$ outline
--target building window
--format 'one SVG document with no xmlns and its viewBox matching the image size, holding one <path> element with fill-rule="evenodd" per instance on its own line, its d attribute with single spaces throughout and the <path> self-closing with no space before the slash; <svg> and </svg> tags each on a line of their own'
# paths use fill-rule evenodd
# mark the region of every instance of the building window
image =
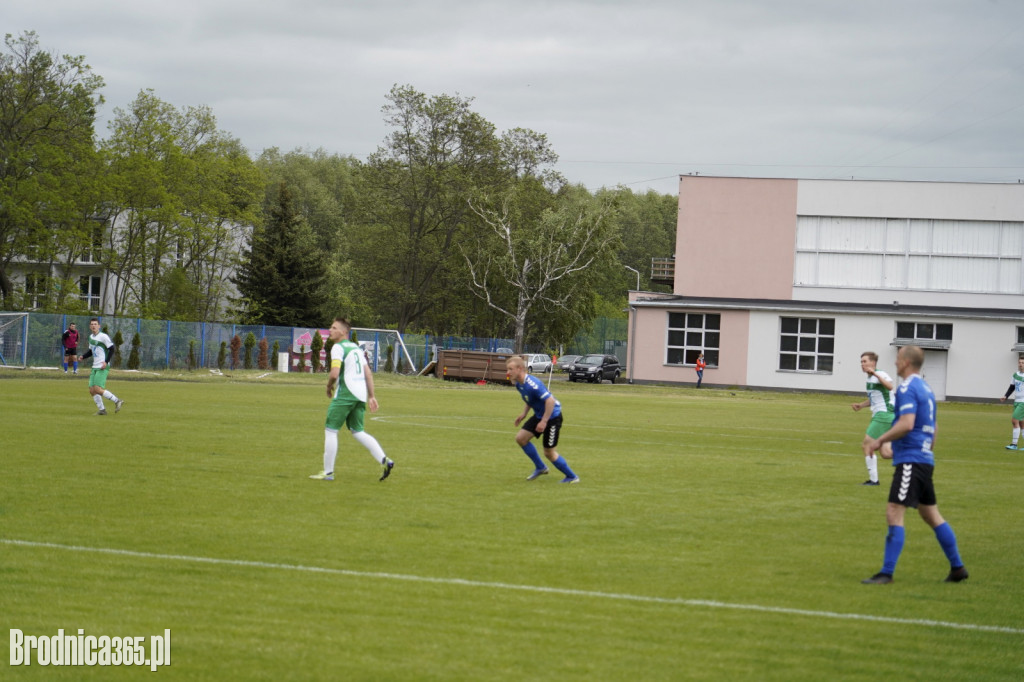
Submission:
<svg viewBox="0 0 1024 682">
<path fill-rule="evenodd" d="M 667 364 L 684 365 L 695 365 L 698 355 L 703 352 L 705 356 L 705 361 L 709 367 L 717 367 L 719 360 L 720 334 L 721 315 L 708 313 L 669 313 L 668 325 Z"/>
<path fill-rule="evenodd" d="M 901 339 L 924 341 L 952 341 L 952 324 L 948 323 L 925 323 L 903 322 L 898 321 L 896 324 L 896 338 Z M 1020 328 L 1018 328 L 1018 339 L 1020 339 Z"/>
<path fill-rule="evenodd" d="M 1017 345 L 1024 345 L 1024 327 L 1019 326 L 1015 329 L 1017 330 Z"/>
<path fill-rule="evenodd" d="M 89 233 L 89 243 L 83 252 L 80 258 L 80 262 L 89 263 L 99 262 L 102 251 L 104 232 L 104 228 L 103 223 L 91 226 Z"/>
<path fill-rule="evenodd" d="M 79 281 L 81 290 L 80 298 L 86 303 L 89 310 L 95 312 L 99 312 L 101 303 L 100 292 L 101 278 L 97 275 L 92 276 L 82 276 Z"/>
<path fill-rule="evenodd" d="M 28 273 L 25 277 L 25 307 L 32 310 L 38 310 L 46 301 L 46 275 L 39 273 Z"/>
<path fill-rule="evenodd" d="M 830 318 L 823 319 L 809 318 L 780 317 L 779 369 L 788 371 L 832 373 L 835 338 L 835 320 Z"/>
</svg>

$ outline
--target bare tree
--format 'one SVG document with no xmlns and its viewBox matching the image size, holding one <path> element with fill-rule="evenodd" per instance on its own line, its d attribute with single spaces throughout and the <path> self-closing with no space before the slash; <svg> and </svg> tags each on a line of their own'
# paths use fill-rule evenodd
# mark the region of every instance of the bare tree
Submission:
<svg viewBox="0 0 1024 682">
<path fill-rule="evenodd" d="M 513 322 L 515 351 L 523 352 L 528 316 L 539 307 L 549 313 L 572 315 L 592 292 L 588 292 L 592 272 L 614 256 L 614 250 L 620 243 L 613 221 L 609 219 L 615 208 L 613 201 L 593 197 L 581 188 L 561 195 L 558 205 L 541 213 L 539 218 L 519 222 L 507 196 L 498 209 L 470 201 L 470 207 L 490 230 L 489 239 L 481 239 L 461 249 L 469 270 L 471 291 Z"/>
</svg>

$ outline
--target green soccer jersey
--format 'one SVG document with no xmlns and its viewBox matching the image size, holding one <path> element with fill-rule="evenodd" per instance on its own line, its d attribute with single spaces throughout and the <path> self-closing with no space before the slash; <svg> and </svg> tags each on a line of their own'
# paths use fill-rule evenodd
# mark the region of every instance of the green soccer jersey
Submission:
<svg viewBox="0 0 1024 682">
<path fill-rule="evenodd" d="M 874 376 L 869 377 L 866 386 L 870 407 L 873 415 L 882 412 L 894 413 L 894 394 L 877 379 L 881 378 L 892 383 L 891 377 L 884 371 L 876 370 Z"/>
<path fill-rule="evenodd" d="M 331 369 L 337 367 L 341 368 L 340 380 L 337 382 L 333 399 L 356 400 L 360 402 L 366 402 L 368 393 L 365 376 L 366 368 L 366 359 L 360 347 L 351 341 L 345 340 L 333 345 L 331 349 Z"/>
<path fill-rule="evenodd" d="M 1024 403 L 1024 374 L 1016 371 L 1011 378 L 1011 382 L 1014 387 L 1014 403 Z"/>
<path fill-rule="evenodd" d="M 101 332 L 89 336 L 89 345 L 92 352 L 93 368 L 98 369 L 102 368 L 105 362 L 110 361 L 107 357 L 107 349 L 113 346 L 113 342 L 107 334 Z"/>
</svg>

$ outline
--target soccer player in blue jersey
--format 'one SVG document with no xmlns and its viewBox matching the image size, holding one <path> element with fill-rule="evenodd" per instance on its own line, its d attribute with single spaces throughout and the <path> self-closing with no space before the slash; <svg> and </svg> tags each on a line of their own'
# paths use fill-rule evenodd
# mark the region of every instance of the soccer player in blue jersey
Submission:
<svg viewBox="0 0 1024 682">
<path fill-rule="evenodd" d="M 506 367 L 509 377 L 522 397 L 525 404 L 523 411 L 513 422 L 518 427 L 533 409 L 534 415 L 524 422 L 516 436 L 515 440 L 534 464 L 535 469 L 526 479 L 532 481 L 549 473 L 547 466 L 540 457 L 531 439 L 541 435 L 545 457 L 565 476 L 560 483 L 578 483 L 580 479 L 572 470 L 564 458 L 556 452 L 562 422 L 561 405 L 539 379 L 527 373 L 525 361 L 519 356 L 513 356 L 507 360 Z"/>
<path fill-rule="evenodd" d="M 893 574 L 904 544 L 904 519 L 906 508 L 917 508 L 921 517 L 932 529 L 950 564 L 950 570 L 945 582 L 960 582 L 968 578 L 968 573 L 959 555 L 956 537 L 952 528 L 939 513 L 932 477 L 935 463 L 933 449 L 937 430 L 935 400 L 933 392 L 919 373 L 924 359 L 923 351 L 917 346 L 904 346 L 897 353 L 897 372 L 901 380 L 895 399 L 895 420 L 891 429 L 869 443 L 875 451 L 885 442 L 892 442 L 892 458 L 895 469 L 886 512 L 888 526 L 882 570 L 862 582 L 866 584 L 887 584 L 893 582 Z"/>
</svg>

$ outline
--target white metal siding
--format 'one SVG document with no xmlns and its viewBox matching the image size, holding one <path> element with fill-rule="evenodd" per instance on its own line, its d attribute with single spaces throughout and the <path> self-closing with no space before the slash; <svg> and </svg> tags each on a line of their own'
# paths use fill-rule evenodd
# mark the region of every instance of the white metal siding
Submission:
<svg viewBox="0 0 1024 682">
<path fill-rule="evenodd" d="M 797 220 L 797 239 L 793 280 L 795 286 L 896 290 L 953 291 L 993 294 L 1024 294 L 1024 222 L 1002 222 L 955 220 L 890 219 L 817 216 L 799 216 Z"/>
</svg>

